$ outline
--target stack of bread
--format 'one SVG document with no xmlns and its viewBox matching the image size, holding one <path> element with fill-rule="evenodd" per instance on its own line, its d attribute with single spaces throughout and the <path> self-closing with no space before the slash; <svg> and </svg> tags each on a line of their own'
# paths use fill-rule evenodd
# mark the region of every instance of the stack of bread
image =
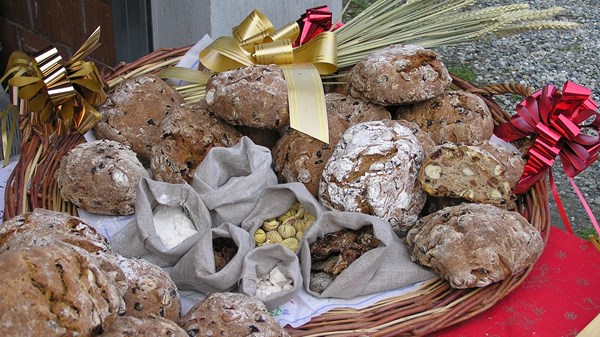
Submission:
<svg viewBox="0 0 600 337">
<path fill-rule="evenodd" d="M 366 213 L 387 220 L 394 233 L 405 241 L 413 260 L 438 274 L 456 288 L 485 286 L 519 272 L 536 262 L 544 246 L 540 235 L 515 209 L 515 196 L 511 193 L 525 166 L 520 153 L 491 141 L 495 121 L 483 100 L 472 93 L 450 89 L 451 77 L 435 52 L 417 46 L 393 45 L 367 56 L 344 75 L 348 82 L 325 96 L 330 138 L 329 145 L 289 127 L 288 95 L 282 69 L 276 65 L 260 65 L 214 74 L 208 83 L 205 100 L 196 104 L 185 104 L 177 92 L 155 75 L 144 75 L 127 80 L 115 88 L 104 105 L 98 108 L 104 119 L 93 129 L 98 140 L 80 145 L 64 156 L 55 176 L 63 198 L 92 213 L 122 215 L 135 213 L 136 189 L 141 178 L 149 178 L 173 184 L 191 184 L 195 170 L 212 147 L 233 147 L 245 135 L 272 151 L 273 169 L 281 183 L 300 182 L 328 210 Z M 0 228 L 0 264 L 18 274 L 3 273 L 0 297 L 4 303 L 0 320 L 13 323 L 0 327 L 8 335 L 137 335 L 194 336 L 209 331 L 226 335 L 286 336 L 256 300 L 237 294 L 212 294 L 182 319 L 177 288 L 163 270 L 143 260 L 123 257 L 112 251 L 105 239 L 80 219 L 48 211 L 38 210 L 5 222 Z"/>
</svg>

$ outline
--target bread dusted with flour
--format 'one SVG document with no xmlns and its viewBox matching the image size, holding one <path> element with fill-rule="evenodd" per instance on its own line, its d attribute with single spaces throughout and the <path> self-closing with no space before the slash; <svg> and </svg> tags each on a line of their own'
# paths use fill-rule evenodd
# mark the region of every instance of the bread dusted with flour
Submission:
<svg viewBox="0 0 600 337">
<path fill-rule="evenodd" d="M 362 122 L 376 120 L 390 119 L 390 113 L 383 107 L 355 98 L 335 93 L 325 94 L 326 109 L 328 114 L 329 144 L 323 142 L 294 129 L 289 128 L 277 143 L 273 150 L 274 169 L 280 181 L 285 182 L 302 182 L 315 197 L 318 193 L 319 183 L 324 167 L 340 137 L 349 126 Z"/>
<path fill-rule="evenodd" d="M 451 78 L 445 66 L 439 59 L 436 52 L 414 45 L 392 45 L 374 52 L 366 56 L 353 67 L 348 77 L 348 84 L 350 95 L 364 100 L 385 106 L 411 104 L 424 101 L 440 95 L 448 88 L 451 82 Z"/>
<path fill-rule="evenodd" d="M 113 215 L 128 215 L 134 213 L 138 181 L 142 178 L 150 176 L 136 156 L 128 147 L 117 142 L 106 140 L 98 140 L 96 141 L 83 143 L 70 150 L 62 159 L 59 167 L 55 173 L 55 177 L 62 197 L 85 210 L 93 213 Z"/>
<path fill-rule="evenodd" d="M 447 207 L 420 219 L 409 231 L 406 240 L 412 259 L 422 265 L 429 267 L 456 288 L 482 287 L 494 282 L 500 281 L 522 271 L 532 265 L 542 253 L 544 243 L 538 231 L 519 213 L 502 209 L 491 205 L 470 203 L 464 203 L 457 206 Z"/>
<path fill-rule="evenodd" d="M 360 123 L 352 126 L 345 132 L 335 148 L 323 172 L 319 188 L 319 199 L 325 207 L 336 210 L 360 212 L 378 216 L 388 220 L 396 234 L 403 235 L 415 221 L 425 202 L 426 194 L 419 186 L 417 176 L 425 155 L 423 148 L 411 129 L 404 126 L 393 120 Z"/>
<path fill-rule="evenodd" d="M 289 126 L 290 122 L 289 116 L 287 87 L 282 70 L 278 65 L 257 65 L 218 73 L 212 76 L 207 83 L 205 99 L 211 112 L 231 125 L 241 125 L 249 127 L 265 129 L 280 129 Z"/>
<path fill-rule="evenodd" d="M 180 94 L 155 75 L 147 74 L 126 80 L 116 86 L 103 105 L 97 108 L 103 119 L 95 125 L 94 131 L 97 138 L 112 140 L 127 145 L 138 155 L 138 159 L 145 165 L 149 164 L 152 146 L 157 142 L 159 135 L 159 125 L 164 118 L 179 105 L 183 103 L 183 99 Z"/>
<path fill-rule="evenodd" d="M 396 113 L 396 119 L 405 119 L 416 123 L 423 130 L 429 133 L 433 141 L 438 145 L 448 142 L 474 144 L 490 139 L 493 133 L 494 123 L 491 113 L 485 102 L 477 95 L 462 91 L 449 91 L 441 95 L 417 104 L 399 107 Z"/>
<path fill-rule="evenodd" d="M 186 182 L 191 185 L 195 170 L 212 147 L 231 147 L 238 143 L 242 136 L 236 129 L 217 118 L 209 114 L 205 100 L 195 104 L 185 104 L 176 108 L 162 121 L 157 142 L 153 145 L 150 166 L 155 180 L 176 184 Z"/>
<path fill-rule="evenodd" d="M 289 335 L 269 313 L 265 305 L 259 300 L 244 294 L 225 292 L 223 293 L 212 293 L 192 307 L 187 314 L 182 317 L 180 325 L 190 336 L 225 336 L 236 337 L 240 336 L 257 337 L 289 337 Z"/>
</svg>

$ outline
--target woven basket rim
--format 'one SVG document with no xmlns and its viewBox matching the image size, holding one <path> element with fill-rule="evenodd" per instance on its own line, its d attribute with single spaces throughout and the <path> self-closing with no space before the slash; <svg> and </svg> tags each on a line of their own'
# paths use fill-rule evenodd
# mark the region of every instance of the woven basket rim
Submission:
<svg viewBox="0 0 600 337">
<path fill-rule="evenodd" d="M 490 308 L 524 281 L 535 265 L 533 263 L 529 268 L 504 280 L 482 288 L 468 289 L 455 289 L 437 277 L 425 283 L 415 291 L 382 301 L 364 309 L 338 308 L 315 317 L 309 322 L 297 328 L 287 326 L 286 330 L 293 336 L 423 336 L 466 320 Z M 21 159 L 11 176 L 5 190 L 5 211 L 4 220 L 39 207 L 78 215 L 75 206 L 61 199 L 53 175 L 61 158 L 68 150 L 85 141 L 81 135 L 75 134 L 48 141 L 34 131 L 26 129 L 21 145 Z M 190 47 L 160 49 L 126 65 L 122 63 L 113 68 L 102 70 L 105 87 L 109 91 L 122 81 L 139 73 L 140 69 L 148 69 L 153 64 L 173 65 Z M 518 200 L 519 211 L 541 233 L 545 244 L 548 239 L 550 226 L 547 183 L 545 179 L 535 184 L 528 192 L 520 196 Z M 489 107 L 496 123 L 504 123 L 511 117 L 494 102 L 491 95 L 499 93 L 509 93 L 525 95 L 528 91 L 519 85 L 505 85 L 495 86 L 483 90 L 452 74 L 454 86 L 458 89 L 470 91 L 480 96 Z M 28 165 L 39 165 L 33 176 L 28 178 L 23 172 Z M 26 199 L 27 189 L 23 186 L 29 186 L 37 193 L 37 197 Z M 161 70 L 157 67 L 152 72 Z"/>
</svg>

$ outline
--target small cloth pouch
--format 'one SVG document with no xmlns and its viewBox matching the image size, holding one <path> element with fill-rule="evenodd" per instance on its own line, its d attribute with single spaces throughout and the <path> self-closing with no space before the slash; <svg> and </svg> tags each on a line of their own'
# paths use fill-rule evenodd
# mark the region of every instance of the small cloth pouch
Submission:
<svg viewBox="0 0 600 337">
<path fill-rule="evenodd" d="M 302 275 L 305 288 L 308 293 L 319 298 L 325 298 L 329 297 L 347 299 L 406 286 L 435 277 L 432 272 L 412 262 L 407 248 L 394 233 L 388 222 L 381 218 L 357 212 L 343 212 L 331 211 L 325 213 L 317 219 L 316 223 L 311 226 L 305 235 L 300 256 Z M 352 262 L 320 293 L 314 291 L 310 289 L 312 263 L 311 258 L 310 245 L 327 234 L 346 229 L 357 230 L 365 226 L 373 226 L 373 236 L 381 241 L 378 247 L 365 252 L 357 259 Z"/>
</svg>

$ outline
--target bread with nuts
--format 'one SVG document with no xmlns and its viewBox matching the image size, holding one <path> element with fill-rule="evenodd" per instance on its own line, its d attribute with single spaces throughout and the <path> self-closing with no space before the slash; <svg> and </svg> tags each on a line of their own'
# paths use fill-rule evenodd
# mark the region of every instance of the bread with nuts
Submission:
<svg viewBox="0 0 600 337">
<path fill-rule="evenodd" d="M 539 232 L 519 213 L 498 208 L 492 205 L 469 203 L 464 203 L 460 205 L 448 207 L 420 219 L 408 232 L 406 242 L 413 260 L 422 265 L 429 267 L 456 288 L 483 287 L 493 282 L 500 281 L 527 268 L 535 262 L 542 252 L 544 244 Z"/>
<path fill-rule="evenodd" d="M 506 176 L 506 166 L 489 152 L 478 146 L 448 143 L 436 147 L 433 151 L 423 162 L 418 175 L 419 182 L 424 190 L 430 195 L 438 197 L 459 197 L 470 201 L 484 203 L 504 207 L 508 205 L 511 198 L 511 184 Z"/>
<path fill-rule="evenodd" d="M 449 91 L 441 95 L 417 104 L 398 107 L 395 119 L 405 119 L 416 123 L 420 128 L 429 133 L 433 141 L 438 145 L 449 142 L 472 144 L 490 139 L 494 128 L 493 118 L 487 104 L 478 96 L 472 93 L 461 91 Z"/>
<path fill-rule="evenodd" d="M 348 78 L 348 85 L 350 94 L 366 101 L 382 105 L 397 105 L 412 104 L 430 99 L 442 94 L 451 83 L 451 78 L 446 68 L 435 52 L 415 45 L 392 45 L 374 52 L 360 60 L 352 69 Z"/>
</svg>

